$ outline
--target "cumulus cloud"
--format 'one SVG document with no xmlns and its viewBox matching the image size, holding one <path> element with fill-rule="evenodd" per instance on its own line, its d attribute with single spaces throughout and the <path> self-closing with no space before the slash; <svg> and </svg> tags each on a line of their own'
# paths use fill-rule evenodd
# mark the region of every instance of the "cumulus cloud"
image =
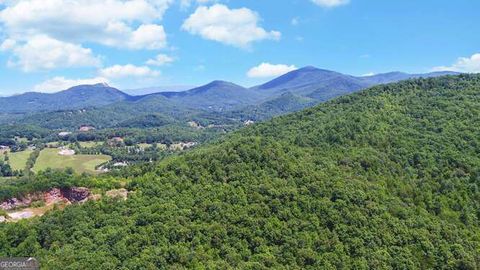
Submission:
<svg viewBox="0 0 480 270">
<path fill-rule="evenodd" d="M 0 11 L 0 21 L 5 27 L 7 33 L 13 40 L 27 40 L 33 35 L 46 35 L 62 41 L 75 43 L 92 42 L 114 47 L 137 49 L 154 49 L 163 48 L 166 44 L 166 37 L 163 27 L 154 23 L 162 18 L 165 11 L 173 0 L 84 0 L 80 1 L 70 0 L 18 0 L 7 2 L 6 8 Z"/>
<path fill-rule="evenodd" d="M 144 48 L 149 49 L 158 49 L 166 47 L 166 35 L 163 26 L 154 24 L 149 24 L 147 25 L 142 25 L 136 30 L 131 33 L 131 38 L 127 44 L 128 47 L 136 49 L 140 49 Z"/>
<path fill-rule="evenodd" d="M 456 62 L 453 65 L 449 66 L 441 66 L 435 67 L 434 66 L 433 71 L 452 71 L 468 73 L 480 73 L 480 53 L 476 53 L 469 57 L 462 57 L 458 58 Z"/>
<path fill-rule="evenodd" d="M 251 78 L 264 78 L 280 76 L 297 69 L 297 67 L 293 65 L 278 64 L 262 63 L 261 64 L 257 66 L 252 68 L 247 72 L 247 76 Z"/>
<path fill-rule="evenodd" d="M 200 36 L 205 39 L 220 42 L 225 44 L 243 48 L 247 48 L 252 42 L 263 40 L 277 40 L 281 38 L 281 33 L 277 31 L 268 31 L 258 25 L 260 19 L 257 13 L 247 8 L 231 9 L 224 5 L 220 4 L 216 4 L 210 7 L 202 6 L 197 8 L 195 12 L 189 16 L 182 26 L 182 29 L 192 34 Z"/>
<path fill-rule="evenodd" d="M 165 32 L 163 26 L 154 24 L 143 24 L 134 30 L 122 22 L 110 22 L 107 26 L 103 34 L 95 42 L 112 47 L 132 49 L 160 49 L 166 47 L 167 43 L 167 37 Z"/>
<path fill-rule="evenodd" d="M 82 79 L 68 79 L 64 77 L 55 77 L 45 81 L 41 83 L 34 86 L 34 91 L 40 92 L 51 93 L 56 92 L 70 88 L 74 86 L 81 85 L 103 83 L 109 83 L 108 79 L 101 77 Z"/>
<path fill-rule="evenodd" d="M 351 1 L 349 0 L 310 0 L 314 3 L 320 6 L 325 7 L 334 7 L 347 4 Z"/>
<path fill-rule="evenodd" d="M 27 42 L 18 42 L 11 39 L 5 40 L 0 47 L 4 51 L 10 51 L 13 55 L 8 64 L 11 66 L 19 67 L 26 72 L 43 69 L 49 69 L 71 67 L 85 67 L 98 66 L 100 62 L 99 58 L 94 56 L 91 50 L 78 45 L 64 42 L 50 38 L 47 36 L 40 35 L 31 37 Z"/>
<path fill-rule="evenodd" d="M 130 64 L 125 65 L 116 65 L 99 70 L 100 75 L 107 78 L 111 78 L 116 79 L 128 77 L 156 77 L 160 75 L 160 71 L 150 69 L 149 67 L 143 66 L 137 66 Z"/>
<path fill-rule="evenodd" d="M 174 58 L 164 54 L 158 54 L 154 59 L 150 59 L 145 63 L 148 65 L 157 66 L 161 66 L 174 62 Z"/>
</svg>

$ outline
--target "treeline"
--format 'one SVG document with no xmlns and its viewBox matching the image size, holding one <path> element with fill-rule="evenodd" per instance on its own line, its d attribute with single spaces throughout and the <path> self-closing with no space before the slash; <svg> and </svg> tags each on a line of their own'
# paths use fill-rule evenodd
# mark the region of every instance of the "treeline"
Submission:
<svg viewBox="0 0 480 270">
<path fill-rule="evenodd" d="M 182 124 L 169 125 L 159 128 L 120 128 L 96 130 L 88 132 L 77 132 L 67 136 L 56 138 L 59 140 L 74 142 L 97 141 L 105 141 L 113 137 L 120 137 L 125 139 L 125 144 L 129 146 L 140 143 L 156 143 L 169 144 L 182 141 L 207 141 L 223 133 L 223 132 L 216 129 L 198 129 L 190 127 L 186 123 Z"/>
<path fill-rule="evenodd" d="M 26 124 L 18 125 L 14 125 L 4 124 L 0 129 L 0 140 L 2 144 L 10 145 L 3 140 L 12 140 L 16 137 L 22 137 L 31 140 L 42 138 L 48 136 L 51 132 L 49 129 L 41 128 L 35 125 L 24 125 Z"/>
<path fill-rule="evenodd" d="M 197 109 L 190 109 L 176 105 L 167 101 L 163 98 L 153 98 L 153 97 L 133 104 L 129 103 L 121 102 L 97 108 L 91 108 L 80 110 L 57 111 L 44 113 L 37 113 L 26 115 L 12 119 L 4 120 L 0 117 L 0 123 L 9 123 L 13 125 L 27 125 L 34 126 L 50 130 L 56 130 L 65 129 L 70 131 L 77 130 L 80 126 L 85 125 L 93 126 L 98 129 L 121 128 L 157 128 L 173 124 L 185 123 L 192 120 L 199 121 L 206 125 L 211 124 L 230 124 L 235 122 L 221 114 L 205 110 Z"/>
<path fill-rule="evenodd" d="M 146 147 L 142 147 L 138 145 L 134 145 L 130 146 L 123 144 L 110 146 L 108 143 L 105 143 L 94 147 L 82 147 L 78 144 L 74 144 L 72 148 L 75 152 L 79 154 L 96 155 L 101 154 L 108 155 L 112 157 L 111 163 L 120 162 L 127 162 L 130 164 L 134 163 L 149 162 L 158 161 L 171 154 L 170 150 L 159 147 L 155 142 L 150 146 Z"/>
<path fill-rule="evenodd" d="M 139 143 L 161 143 L 166 144 L 183 141 L 191 141 L 202 142 L 207 141 L 224 133 L 242 126 L 239 121 L 229 119 L 219 113 L 184 109 L 179 110 L 174 108 L 158 108 L 155 98 L 150 103 L 142 104 L 148 107 L 127 106 L 121 103 L 101 108 L 92 109 L 31 114 L 1 123 L 4 128 L 0 128 L 0 145 L 8 146 L 14 151 L 24 150 L 28 144 L 45 143 L 57 141 L 83 142 L 88 141 L 104 141 L 113 137 L 124 137 L 127 145 L 133 145 Z M 212 128 L 195 128 L 188 125 L 189 121 L 197 121 L 201 126 L 216 125 Z M 79 131 L 80 126 L 93 126 L 95 130 L 84 132 Z M 71 134 L 60 136 L 60 132 L 71 132 Z M 14 138 L 22 138 L 28 141 L 19 141 Z"/>
<path fill-rule="evenodd" d="M 27 160 L 25 170 L 25 174 L 29 174 L 33 173 L 31 171 L 33 168 L 40 154 L 40 152 L 46 147 L 43 145 L 38 145 L 30 155 L 28 159 Z"/>
<path fill-rule="evenodd" d="M 28 146 L 28 141 L 32 142 L 46 138 L 51 135 L 52 131 L 41 128 L 35 126 L 25 125 L 3 125 L 0 128 L 0 145 L 9 147 L 10 151 L 17 152 L 25 150 Z"/>
</svg>

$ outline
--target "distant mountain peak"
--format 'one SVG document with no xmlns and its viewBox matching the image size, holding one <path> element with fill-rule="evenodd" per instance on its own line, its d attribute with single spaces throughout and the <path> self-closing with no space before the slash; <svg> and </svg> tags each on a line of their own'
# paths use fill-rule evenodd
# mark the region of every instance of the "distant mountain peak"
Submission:
<svg viewBox="0 0 480 270">
<path fill-rule="evenodd" d="M 318 68 L 314 66 L 306 66 L 304 67 L 303 67 L 293 71 L 290 72 L 293 73 L 301 73 L 310 72 L 333 73 L 339 73 L 331 70 Z"/>
<path fill-rule="evenodd" d="M 227 86 L 235 86 L 242 87 L 231 82 L 220 80 L 215 80 L 203 86 L 204 87 L 210 87 Z"/>
<path fill-rule="evenodd" d="M 209 83 L 210 84 L 220 84 L 229 83 L 229 82 L 222 80 L 215 80 Z"/>
<path fill-rule="evenodd" d="M 116 89 L 112 87 L 105 82 L 101 83 L 93 84 L 86 84 L 74 86 L 67 89 L 67 90 L 82 89 L 88 89 L 105 88 L 109 88 Z"/>
<path fill-rule="evenodd" d="M 69 109 L 79 109 L 103 106 L 117 102 L 132 99 L 132 97 L 115 88 L 111 87 L 104 83 L 98 83 L 100 84 L 86 85 L 78 85 L 62 91 L 54 93 L 42 93 L 32 92 L 14 96 L 2 98 L 0 98 L 0 112 L 5 112 L 22 113 L 40 111 L 52 111 Z"/>
<path fill-rule="evenodd" d="M 334 77 L 343 76 L 348 76 L 337 72 L 329 70 L 321 69 L 317 68 L 313 66 L 307 66 L 287 73 L 260 86 L 256 87 L 259 89 L 265 89 L 282 90 L 294 87 L 298 87 L 304 85 L 315 83 L 319 81 L 330 79 Z"/>
<path fill-rule="evenodd" d="M 234 83 L 220 80 L 215 80 L 205 85 L 192 89 L 186 92 L 193 93 L 197 93 L 207 91 L 213 89 L 220 90 L 225 89 L 223 90 L 239 89 L 243 89 L 245 88 L 241 86 Z"/>
<path fill-rule="evenodd" d="M 102 83 L 98 83 L 91 86 L 98 87 L 112 87 L 106 82 L 100 82 Z"/>
<path fill-rule="evenodd" d="M 295 71 L 313 71 L 320 70 L 320 69 L 314 66 L 307 66 L 300 68 Z"/>
</svg>

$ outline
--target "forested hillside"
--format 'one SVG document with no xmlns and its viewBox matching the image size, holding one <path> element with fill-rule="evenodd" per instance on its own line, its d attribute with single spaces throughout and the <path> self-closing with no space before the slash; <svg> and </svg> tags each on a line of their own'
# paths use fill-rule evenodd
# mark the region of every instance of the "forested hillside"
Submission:
<svg viewBox="0 0 480 270">
<path fill-rule="evenodd" d="M 0 225 L 0 256 L 38 256 L 45 269 L 164 269 L 169 268 L 240 269 L 477 269 L 480 265 L 480 125 L 480 75 L 461 75 L 429 79 L 419 79 L 377 87 L 337 99 L 300 112 L 248 127 L 215 143 L 152 165 L 151 171 L 142 176 L 128 181 L 128 188 L 134 191 L 127 201 L 113 201 L 109 199 L 68 207 L 63 211 L 55 211 L 39 219 Z"/>
</svg>

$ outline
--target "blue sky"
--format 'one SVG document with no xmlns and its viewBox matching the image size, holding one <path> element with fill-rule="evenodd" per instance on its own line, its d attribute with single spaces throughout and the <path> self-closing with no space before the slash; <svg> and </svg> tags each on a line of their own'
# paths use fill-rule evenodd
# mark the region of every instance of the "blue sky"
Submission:
<svg viewBox="0 0 480 270">
<path fill-rule="evenodd" d="M 39 0 L 0 0 L 0 96 L 34 90 L 48 92 L 56 91 L 75 84 L 105 81 L 121 89 L 127 89 L 169 85 L 201 85 L 217 79 L 226 80 L 247 86 L 258 84 L 295 68 L 309 65 L 355 75 L 395 71 L 418 73 L 440 70 L 453 70 L 465 72 L 480 72 L 480 36 L 477 29 L 480 24 L 480 1 L 468 0 L 449 1 L 445 0 L 284 0 L 278 1 L 266 0 Z"/>
</svg>

